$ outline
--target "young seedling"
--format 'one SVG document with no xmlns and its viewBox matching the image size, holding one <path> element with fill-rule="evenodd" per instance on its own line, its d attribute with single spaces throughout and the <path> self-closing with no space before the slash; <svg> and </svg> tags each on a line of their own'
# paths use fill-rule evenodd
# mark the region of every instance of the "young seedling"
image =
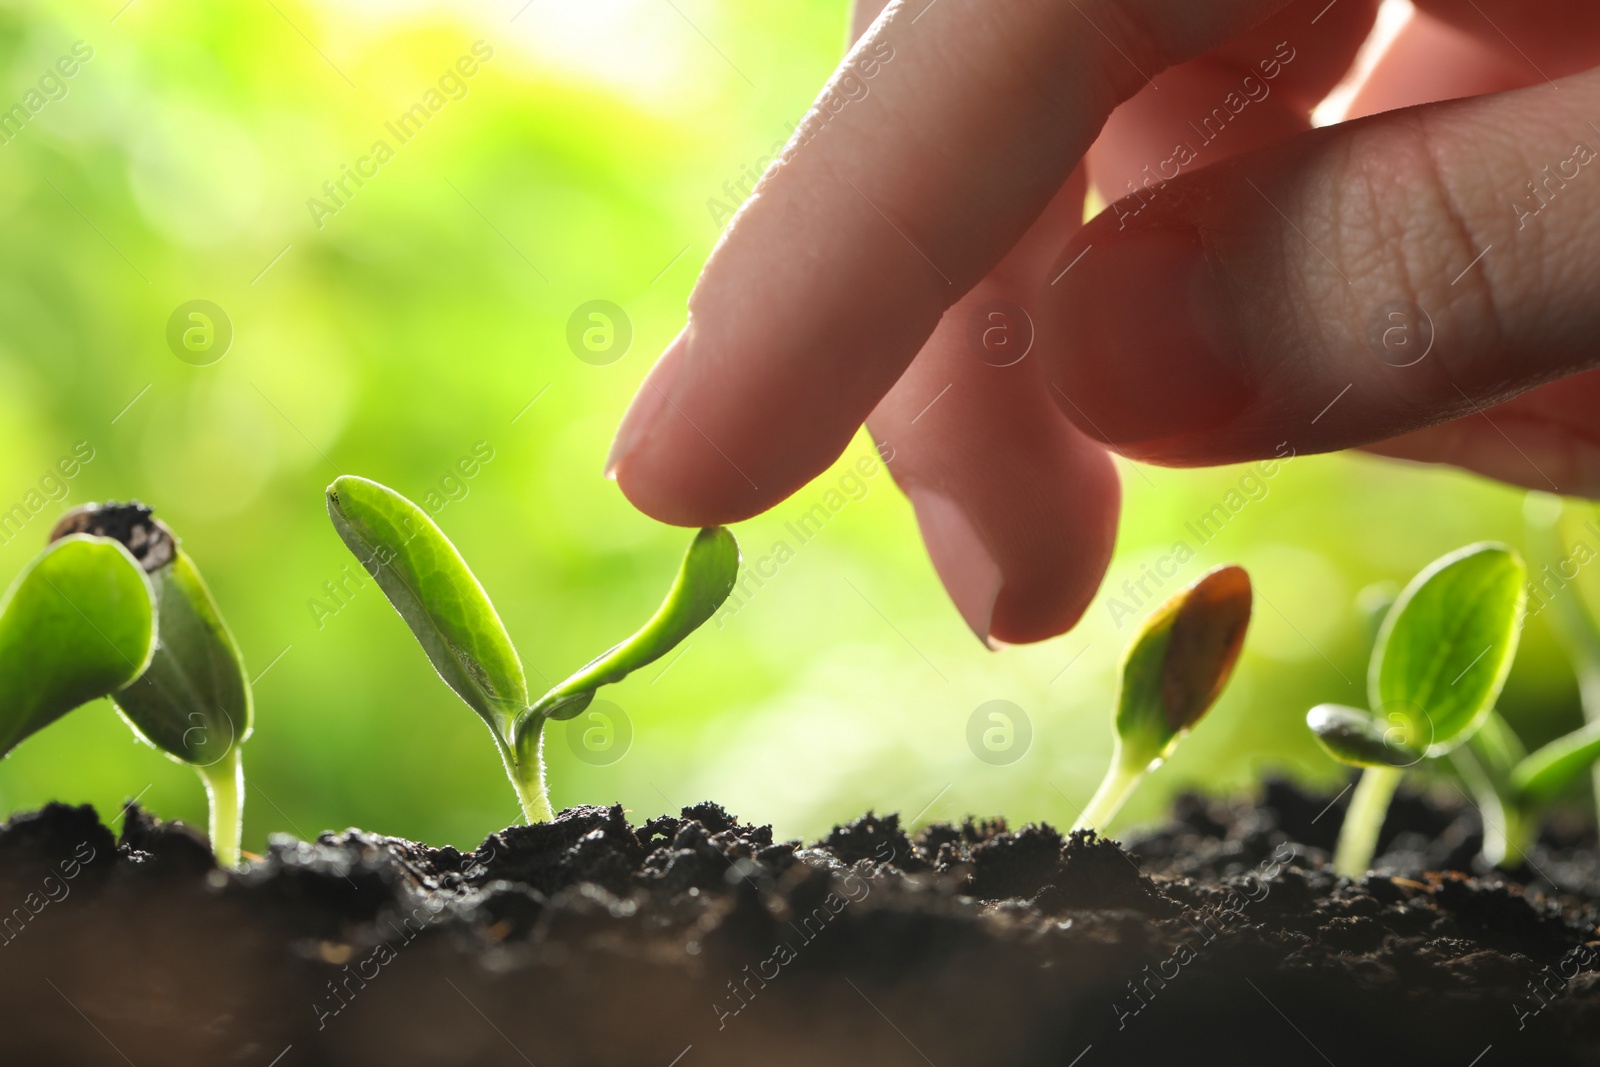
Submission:
<svg viewBox="0 0 1600 1067">
<path fill-rule="evenodd" d="M 23 740 L 88 701 L 110 695 L 136 679 L 150 663 L 156 645 L 156 618 L 150 582 L 129 551 L 115 541 L 77 534 L 55 542 L 25 566 L 0 601 L 0 756 L 7 754 Z"/>
<path fill-rule="evenodd" d="M 1320 743 L 1336 760 L 1365 768 L 1345 818 L 1335 855 L 1335 870 L 1349 877 L 1360 877 L 1369 867 L 1390 801 L 1405 768 L 1449 753 L 1480 729 L 1501 689 L 1515 653 L 1525 601 L 1523 561 L 1507 546 L 1484 543 L 1465 547 L 1430 564 L 1406 586 L 1383 619 L 1369 665 L 1367 694 L 1372 711 L 1331 704 L 1319 705 L 1308 713 L 1307 722 Z"/>
<path fill-rule="evenodd" d="M 1528 848 L 1536 833 L 1542 813 L 1600 760 L 1600 724 L 1590 723 L 1528 754 L 1517 734 L 1497 712 L 1491 712 L 1481 729 L 1451 755 L 1452 762 L 1473 793 L 1484 818 L 1483 860 L 1491 866 L 1514 867 L 1524 862 Z"/>
<path fill-rule="evenodd" d="M 1550 494 L 1534 492 L 1524 502 L 1530 552 L 1539 569 L 1535 579 L 1540 607 L 1550 607 L 1549 621 L 1552 631 L 1567 652 L 1577 681 L 1584 718 L 1591 726 L 1600 729 L 1600 567 L 1595 567 L 1596 551 L 1589 539 L 1600 535 L 1592 505 L 1580 505 Z M 1594 798 L 1600 816 L 1600 762 L 1590 769 Z"/>
<path fill-rule="evenodd" d="M 487 724 L 529 823 L 552 821 L 543 757 L 543 725 L 547 719 L 569 719 L 586 709 L 600 686 L 612 683 L 666 654 L 710 618 L 731 592 L 739 565 L 739 549 L 730 531 L 721 527 L 702 529 L 695 537 L 665 602 L 639 631 L 594 660 L 534 702 L 530 698 L 522 663 L 496 610 L 456 548 L 420 507 L 391 489 L 364 478 L 344 476 L 327 489 L 327 506 L 335 528 L 411 629 L 440 676 Z"/>
<path fill-rule="evenodd" d="M 1213 705 L 1230 678 L 1240 653 L 1251 615 L 1252 591 L 1247 573 L 1238 566 L 1224 566 L 1206 574 L 1155 610 L 1142 626 L 1124 656 L 1120 689 L 1114 721 L 1116 735 L 1111 765 L 1106 776 L 1076 823 L 1075 829 L 1105 828 L 1146 774 L 1168 758 L 1180 740 Z"/>
<path fill-rule="evenodd" d="M 239 749 L 252 730 L 252 695 L 241 654 L 196 566 L 164 523 L 156 519 L 149 508 L 134 502 L 87 505 L 67 513 L 51 533 L 52 540 L 64 545 L 87 534 L 117 542 L 148 576 L 148 589 L 156 607 L 158 643 L 146 669 L 129 684 L 111 694 L 114 705 L 139 737 L 175 760 L 194 767 L 206 787 L 209 802 L 211 843 L 219 866 L 238 866 L 242 822 L 243 772 Z"/>
</svg>

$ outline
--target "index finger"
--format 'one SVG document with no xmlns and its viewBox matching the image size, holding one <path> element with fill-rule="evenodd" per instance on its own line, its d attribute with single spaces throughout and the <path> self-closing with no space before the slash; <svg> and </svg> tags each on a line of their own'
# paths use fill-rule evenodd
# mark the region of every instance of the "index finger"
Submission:
<svg viewBox="0 0 1600 1067">
<path fill-rule="evenodd" d="M 827 467 L 928 338 L 944 311 L 993 268 L 1051 201 L 1115 107 L 1166 67 L 1207 52 L 1285 5 L 1286 0 L 1014 0 L 895 0 L 853 48 L 715 249 L 689 301 L 689 323 L 650 373 L 620 428 L 607 469 L 640 510 L 669 523 L 700 525 L 738 521 L 772 506 Z"/>
</svg>

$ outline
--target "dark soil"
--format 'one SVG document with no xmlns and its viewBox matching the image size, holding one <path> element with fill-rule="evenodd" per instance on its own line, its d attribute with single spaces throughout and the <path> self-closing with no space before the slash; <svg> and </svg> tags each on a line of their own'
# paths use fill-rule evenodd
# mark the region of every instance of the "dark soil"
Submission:
<svg viewBox="0 0 1600 1067">
<path fill-rule="evenodd" d="M 1479 832 L 1475 812 L 1402 795 L 1391 813 L 1376 873 L 1352 883 L 1327 869 L 1340 805 L 1273 783 L 1257 805 L 1182 799 L 1169 826 L 1127 844 L 994 821 L 932 826 L 908 837 L 894 816 L 866 816 L 810 846 L 783 842 L 707 803 L 634 826 L 620 808 L 570 808 L 553 824 L 505 829 L 469 854 L 351 830 L 309 842 L 275 837 L 267 857 L 242 874 L 221 873 L 195 834 L 131 808 L 119 842 L 88 807 L 51 806 L 1 826 L 0 1063 L 38 1065 L 622 1065 L 927 1065 L 1276 1064 L 1600 1065 L 1600 859 L 1582 834 L 1548 836 L 1516 874 L 1471 875 Z"/>
</svg>

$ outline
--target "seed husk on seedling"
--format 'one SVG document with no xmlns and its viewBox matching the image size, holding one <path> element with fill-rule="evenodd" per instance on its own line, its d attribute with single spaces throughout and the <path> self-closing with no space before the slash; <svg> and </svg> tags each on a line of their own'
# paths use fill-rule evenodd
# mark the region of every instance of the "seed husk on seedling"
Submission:
<svg viewBox="0 0 1600 1067">
<path fill-rule="evenodd" d="M 1326 704 L 1308 712 L 1307 723 L 1324 749 L 1339 761 L 1364 768 L 1345 818 L 1335 856 L 1336 871 L 1357 878 L 1369 867 L 1389 803 L 1406 767 L 1451 753 L 1476 733 L 1489 716 L 1515 656 L 1525 601 L 1525 567 L 1515 552 L 1502 544 L 1480 543 L 1457 550 L 1435 561 L 1413 578 L 1388 610 L 1378 634 L 1368 671 L 1369 710 Z"/>
<path fill-rule="evenodd" d="M 1229 680 L 1241 650 L 1251 615 L 1252 591 L 1247 573 L 1239 566 L 1224 566 L 1209 572 L 1155 610 L 1142 625 L 1125 654 L 1114 724 L 1116 735 L 1111 765 L 1102 783 L 1078 819 L 1076 829 L 1105 828 L 1147 772 L 1169 757 L 1179 742 L 1216 701 Z"/>
<path fill-rule="evenodd" d="M 1582 520 L 1582 512 L 1549 493 L 1530 493 L 1525 508 L 1530 554 L 1541 570 L 1534 584 L 1542 596 L 1541 611 L 1571 661 L 1587 724 L 1529 754 L 1513 728 L 1497 712 L 1491 712 L 1483 727 L 1451 755 L 1454 765 L 1475 796 L 1484 820 L 1483 859 L 1492 866 L 1519 866 L 1538 828 L 1541 813 L 1588 772 L 1600 778 L 1600 628 L 1593 613 L 1594 551 L 1571 527 Z"/>
<path fill-rule="evenodd" d="M 151 585 L 143 569 L 125 547 L 114 540 L 77 534 L 53 542 L 23 568 L 0 601 L 0 756 L 7 754 L 26 738 L 88 701 L 111 695 L 140 676 L 155 653 L 157 624 Z"/>
<path fill-rule="evenodd" d="M 239 649 L 196 565 L 170 530 L 142 503 L 85 505 L 66 514 L 51 533 L 52 540 L 87 535 L 112 539 L 125 547 L 146 574 L 156 609 L 158 643 L 147 667 L 133 682 L 111 694 L 114 705 L 139 737 L 173 759 L 195 768 L 206 788 L 209 802 L 211 843 L 219 865 L 235 868 L 239 862 L 244 780 L 240 748 L 252 730 L 253 707 L 252 692 Z"/>
<path fill-rule="evenodd" d="M 327 507 L 336 530 L 407 624 L 441 677 L 487 724 L 529 823 L 550 821 L 554 816 L 548 797 L 543 756 L 544 721 L 572 718 L 588 706 L 600 686 L 613 683 L 670 651 L 713 615 L 732 590 L 739 564 L 739 550 L 731 533 L 723 527 L 701 529 L 694 537 L 676 579 L 661 607 L 638 632 L 605 652 L 538 699 L 531 701 L 521 660 L 486 592 L 449 539 L 420 507 L 392 489 L 365 478 L 344 475 L 327 488 Z"/>
</svg>

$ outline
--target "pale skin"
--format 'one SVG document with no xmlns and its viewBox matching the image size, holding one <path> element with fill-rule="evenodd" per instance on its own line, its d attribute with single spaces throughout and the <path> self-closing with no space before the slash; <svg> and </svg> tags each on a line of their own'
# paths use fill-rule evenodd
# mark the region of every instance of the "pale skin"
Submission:
<svg viewBox="0 0 1600 1067">
<path fill-rule="evenodd" d="M 909 0 L 860 0 L 855 48 L 835 76 L 834 111 L 816 135 L 768 173 L 707 263 L 690 300 L 688 325 L 651 371 L 623 422 L 608 467 L 629 499 L 652 517 L 686 526 L 737 522 L 776 504 L 828 467 L 862 423 L 893 451 L 889 469 L 912 502 L 934 566 L 966 623 L 988 643 L 1039 641 L 1071 628 L 1098 590 L 1114 541 L 1121 494 L 1112 454 L 1168 466 L 1203 466 L 1352 448 L 1467 469 L 1526 488 L 1600 497 L 1600 143 L 1600 7 L 1587 0 L 1418 0 L 1419 12 L 1358 94 L 1347 122 L 1313 131 L 1308 112 L 1343 76 L 1373 23 L 1375 0 Z M 1013 367 L 991 367 L 969 344 L 970 325 L 996 300 L 1025 308 L 1037 331 L 1032 350 Z M 1422 331 L 1419 308 L 1431 323 L 1432 345 L 1420 363 L 1399 366 L 1416 348 L 1383 349 L 1390 326 Z M 1082 225 L 1087 181 L 1121 204 Z"/>
</svg>

